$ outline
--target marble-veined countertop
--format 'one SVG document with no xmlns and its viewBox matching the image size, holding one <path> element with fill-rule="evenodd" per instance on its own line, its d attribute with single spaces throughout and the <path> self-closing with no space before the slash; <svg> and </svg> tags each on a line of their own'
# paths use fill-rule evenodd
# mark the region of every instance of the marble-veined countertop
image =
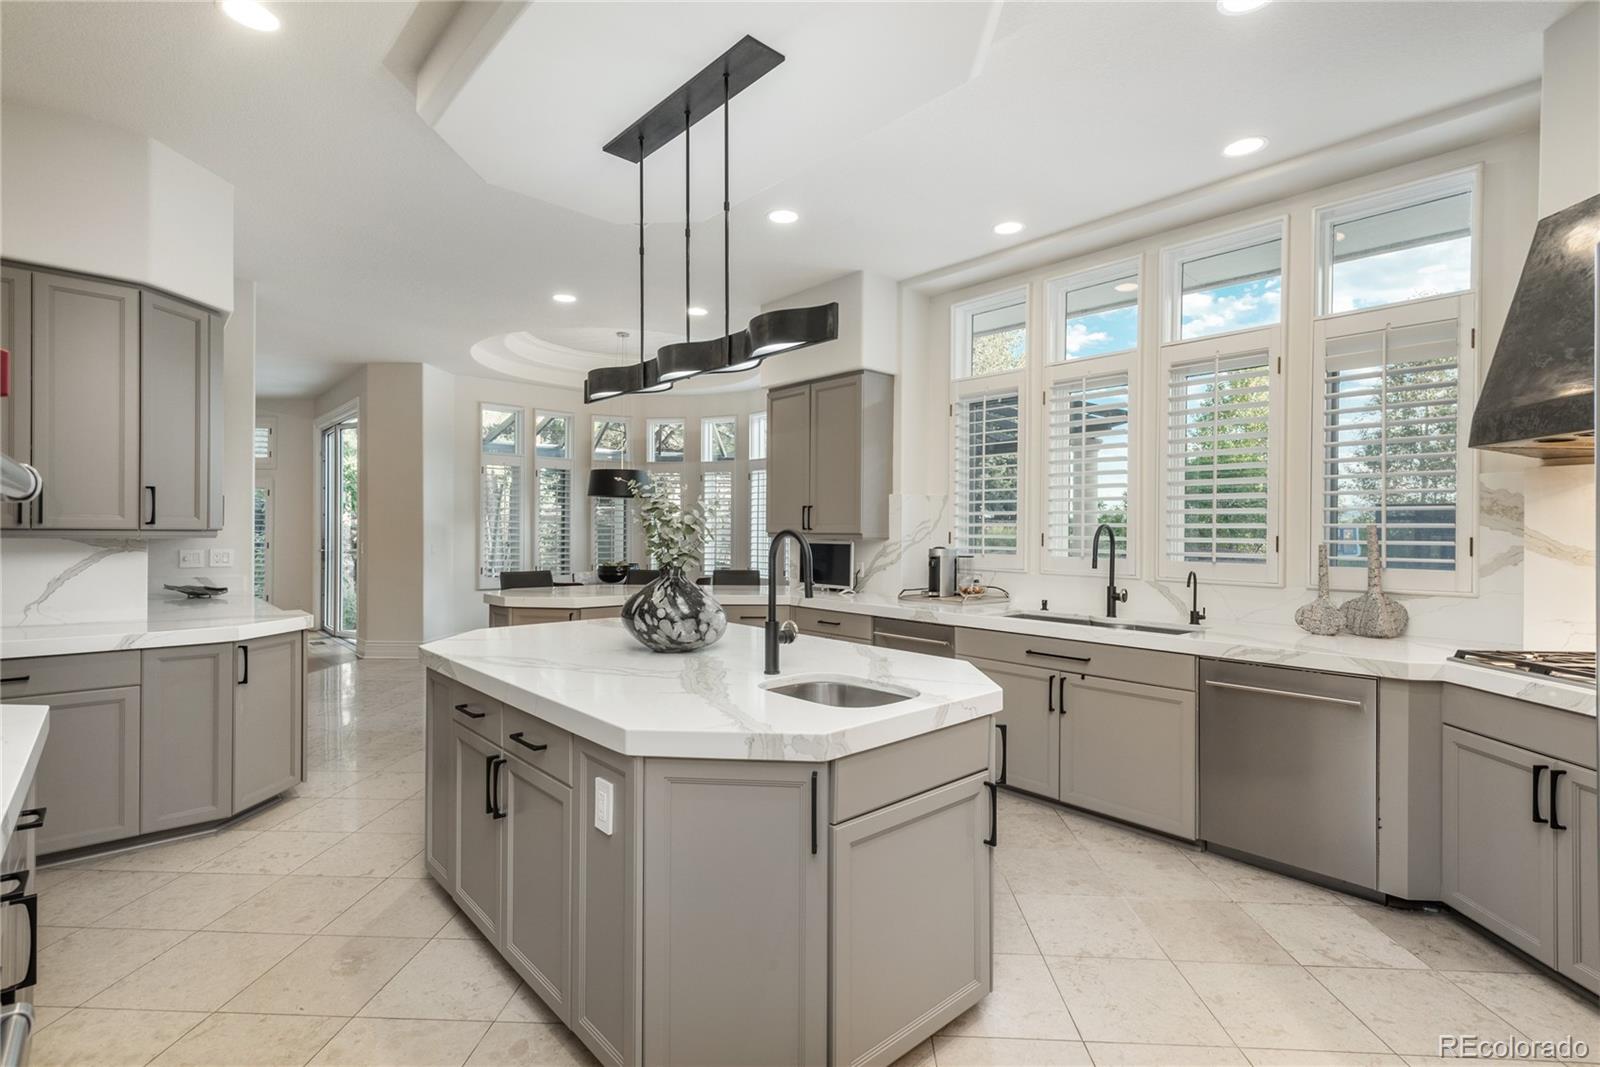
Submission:
<svg viewBox="0 0 1600 1067">
<path fill-rule="evenodd" d="M 258 599 L 226 596 L 209 599 L 188 599 L 178 594 L 151 597 L 142 616 L 101 621 L 32 624 L 0 628 L 0 657 L 7 659 L 240 641 L 311 628 L 313 619 L 307 612 L 277 608 Z"/>
<path fill-rule="evenodd" d="M 653 653 L 637 643 L 613 618 L 475 630 L 421 646 L 424 665 L 487 695 L 616 752 L 632 756 L 803 761 L 827 761 L 996 713 L 1002 706 L 1001 688 L 966 662 L 804 635 L 781 648 L 780 675 L 763 675 L 763 630 L 734 623 L 711 648 L 684 655 Z M 914 691 L 912 698 L 873 708 L 833 708 L 773 693 L 769 687 L 806 679 L 833 677 L 854 679 Z"/>
<path fill-rule="evenodd" d="M 0 853 L 4 852 L 29 792 L 48 731 L 48 707 L 42 705 L 8 704 L 0 708 L 0 806 Z"/>
</svg>

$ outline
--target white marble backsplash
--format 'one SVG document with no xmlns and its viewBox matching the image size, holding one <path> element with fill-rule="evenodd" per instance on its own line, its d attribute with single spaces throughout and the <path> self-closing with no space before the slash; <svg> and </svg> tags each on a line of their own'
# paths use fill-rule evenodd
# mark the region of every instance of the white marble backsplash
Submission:
<svg viewBox="0 0 1600 1067">
<path fill-rule="evenodd" d="M 1526 647 L 1553 650 L 1595 650 L 1596 644 L 1595 585 L 1595 466 L 1585 465 L 1536 466 L 1520 473 L 1526 503 L 1521 547 L 1524 578 L 1522 614 Z"/>
<path fill-rule="evenodd" d="M 27 536 L 9 536 L 0 541 L 0 626 L 9 627 L 141 619 L 146 615 L 148 600 L 148 560 L 144 542 L 130 539 L 73 540 Z"/>
</svg>

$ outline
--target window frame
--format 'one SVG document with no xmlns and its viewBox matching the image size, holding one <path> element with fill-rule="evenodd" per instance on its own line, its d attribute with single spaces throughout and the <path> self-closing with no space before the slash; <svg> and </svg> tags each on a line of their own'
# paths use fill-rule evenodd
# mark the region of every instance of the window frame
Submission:
<svg viewBox="0 0 1600 1067">
<path fill-rule="evenodd" d="M 1009 375 L 1025 375 L 1032 360 L 1033 339 L 1031 286 L 1022 284 L 953 304 L 951 308 L 951 328 L 950 377 L 953 382 L 974 381 L 990 381 Z M 979 374 L 971 374 L 972 319 L 975 315 L 1014 304 L 1020 301 L 1023 307 L 1024 350 L 1021 364 L 1016 368 Z"/>
<path fill-rule="evenodd" d="M 644 445 L 644 457 L 647 465 L 664 464 L 681 470 L 690 464 L 691 451 L 689 433 L 689 419 L 684 416 L 647 417 Z M 655 432 L 658 427 L 675 423 L 683 426 L 683 453 L 678 459 L 661 459 L 655 453 Z"/>
<path fill-rule="evenodd" d="M 1322 407 L 1328 341 L 1389 328 L 1419 325 L 1457 318 L 1456 538 L 1455 569 L 1449 572 L 1381 567 L 1384 590 L 1394 593 L 1439 596 L 1476 596 L 1479 590 L 1476 560 L 1478 452 L 1468 444 L 1478 385 L 1477 294 L 1466 292 L 1350 312 L 1316 320 L 1313 325 L 1312 364 L 1313 395 L 1309 434 L 1308 560 L 1311 588 L 1317 581 L 1317 550 L 1325 535 L 1323 463 L 1325 413 Z M 1330 590 L 1357 591 L 1365 589 L 1365 568 L 1330 568 Z M 1454 305 L 1453 311 L 1441 314 L 1447 305 Z"/>
<path fill-rule="evenodd" d="M 531 497 L 525 497 L 532 505 L 531 515 L 533 522 L 528 524 L 532 537 L 523 558 L 533 558 L 535 568 L 552 570 L 552 575 L 576 573 L 575 541 L 577 532 L 574 502 L 575 490 L 575 463 L 573 441 L 577 418 L 571 413 L 542 409 L 534 409 L 529 444 L 532 457 Z M 539 497 L 541 472 L 546 469 L 558 469 L 567 471 L 566 526 L 566 545 L 567 569 L 559 570 L 544 559 L 540 544 L 542 513 Z M 547 418 L 559 418 L 567 421 L 566 456 L 560 457 L 542 457 L 538 455 L 537 437 L 539 422 Z"/>
<path fill-rule="evenodd" d="M 1284 467 L 1283 460 L 1287 398 L 1283 364 L 1285 327 L 1281 324 L 1162 345 L 1158 353 L 1157 368 L 1161 412 L 1156 461 L 1155 538 L 1156 578 L 1168 581 L 1184 581 L 1191 570 L 1206 584 L 1216 584 L 1281 588 L 1284 584 L 1282 540 L 1284 532 Z M 1199 563 L 1173 558 L 1168 554 L 1169 449 L 1171 426 L 1171 385 L 1174 368 L 1193 363 L 1243 357 L 1264 352 L 1268 371 L 1268 401 L 1265 557 L 1263 564 Z"/>
<path fill-rule="evenodd" d="M 1312 212 L 1315 293 L 1314 314 L 1317 319 L 1364 315 L 1373 311 L 1479 293 L 1482 277 L 1483 195 L 1482 164 L 1477 164 L 1317 206 Z M 1471 229 L 1470 283 L 1465 290 L 1338 312 L 1328 312 L 1332 299 L 1332 255 L 1335 243 L 1328 238 L 1338 223 L 1413 206 L 1441 196 L 1462 192 L 1470 194 L 1469 216 Z"/>
<path fill-rule="evenodd" d="M 766 513 L 768 438 L 767 411 L 749 412 L 746 417 L 745 480 L 746 526 L 748 567 L 760 573 L 764 581 L 767 577 L 766 572 L 768 543 Z M 754 488 L 758 471 L 762 482 L 762 506 L 758 528 Z M 761 426 L 760 439 L 762 443 L 759 457 L 754 444 L 758 419 Z"/>
<path fill-rule="evenodd" d="M 1290 240 L 1290 216 L 1285 213 L 1198 239 L 1165 246 L 1160 250 L 1161 326 L 1160 341 L 1162 345 L 1182 345 L 1226 339 L 1263 330 L 1282 329 L 1288 321 Z M 1186 262 L 1264 243 L 1274 237 L 1280 240 L 1279 276 L 1279 318 L 1276 323 L 1246 327 L 1190 338 L 1182 338 L 1182 265 Z"/>
<path fill-rule="evenodd" d="M 492 576 L 487 574 L 484 553 L 484 469 L 489 466 L 513 468 L 522 513 L 519 524 L 516 569 L 525 568 L 529 553 L 528 466 L 524 445 L 527 410 L 518 406 L 479 401 L 479 416 L 474 432 L 479 443 L 475 525 L 476 529 L 477 589 L 499 589 L 499 571 Z M 490 452 L 483 449 L 483 413 L 487 410 L 515 413 L 518 419 L 517 451 L 513 453 Z"/>
<path fill-rule="evenodd" d="M 1147 308 L 1144 263 L 1144 255 L 1137 254 L 1118 260 L 1052 277 L 1045 282 L 1045 299 L 1049 310 L 1046 343 L 1041 362 L 1047 372 L 1054 367 L 1137 353 L 1141 349 Z M 1068 293 L 1102 283 L 1132 276 L 1138 286 L 1134 301 L 1137 315 L 1134 345 L 1129 348 L 1087 356 L 1070 358 L 1055 358 L 1063 351 L 1067 328 L 1065 300 Z"/>
<path fill-rule="evenodd" d="M 625 438 L 619 465 L 625 467 L 631 455 L 634 438 L 632 431 L 632 421 L 627 415 L 592 415 L 589 421 L 588 448 L 588 461 L 590 469 L 603 469 L 610 461 L 601 462 L 597 454 L 597 428 L 604 424 L 622 424 Z"/>
<path fill-rule="evenodd" d="M 971 551 L 972 568 L 1025 574 L 1029 565 L 1028 534 L 1029 529 L 1028 496 L 1031 439 L 1029 435 L 1027 368 L 1016 371 L 964 379 L 955 383 L 946 425 L 952 531 L 960 529 L 962 518 L 957 505 L 961 497 L 956 408 L 976 398 L 1015 392 L 1017 396 L 1017 542 L 1014 553 L 1005 554 Z M 959 551 L 968 548 L 951 532 L 951 545 Z"/>
</svg>

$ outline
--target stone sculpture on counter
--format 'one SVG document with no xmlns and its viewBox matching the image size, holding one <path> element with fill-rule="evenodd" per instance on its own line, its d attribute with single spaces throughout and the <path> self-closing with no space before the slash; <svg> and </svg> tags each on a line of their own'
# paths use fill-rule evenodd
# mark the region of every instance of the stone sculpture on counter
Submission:
<svg viewBox="0 0 1600 1067">
<path fill-rule="evenodd" d="M 1346 630 L 1359 636 L 1379 638 L 1393 638 L 1403 635 L 1408 625 L 1408 611 L 1381 589 L 1381 558 L 1379 554 L 1377 526 L 1368 528 L 1366 545 L 1368 589 L 1365 594 L 1345 602 L 1342 606 Z"/>
<path fill-rule="evenodd" d="M 1329 636 L 1341 633 L 1345 627 L 1345 614 L 1330 600 L 1329 589 L 1328 553 L 1326 543 L 1318 547 L 1318 596 L 1310 603 L 1302 606 L 1296 610 L 1294 620 L 1297 626 L 1312 634 Z"/>
</svg>

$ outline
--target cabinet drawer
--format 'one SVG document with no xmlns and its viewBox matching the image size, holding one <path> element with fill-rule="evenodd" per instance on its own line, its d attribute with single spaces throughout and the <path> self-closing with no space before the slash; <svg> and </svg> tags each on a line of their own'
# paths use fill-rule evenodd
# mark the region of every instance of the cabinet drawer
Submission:
<svg viewBox="0 0 1600 1067">
<path fill-rule="evenodd" d="M 872 616 L 798 606 L 794 610 L 794 617 L 802 633 L 826 637 L 843 638 L 870 643 L 873 635 Z"/>
<path fill-rule="evenodd" d="M 833 768 L 831 822 L 837 824 L 989 768 L 992 719 L 985 717 L 836 760 Z"/>
<path fill-rule="evenodd" d="M 622 610 L 622 605 L 605 606 L 584 608 L 578 613 L 578 617 L 585 620 L 592 619 L 620 618 Z"/>
<path fill-rule="evenodd" d="M 502 735 L 502 705 L 497 701 L 458 683 L 452 683 L 449 689 L 449 697 L 452 719 L 465 728 L 498 745 Z"/>
<path fill-rule="evenodd" d="M 1068 673 L 1110 678 L 1189 690 L 1195 688 L 1195 660 L 1192 656 L 1066 639 L 1013 634 L 959 627 L 956 631 L 956 650 L 958 658 L 968 659 L 977 658 L 1043 667 Z"/>
<path fill-rule="evenodd" d="M 1593 717 L 1447 683 L 1443 688 L 1442 718 L 1446 725 L 1503 741 L 1530 751 L 1554 757 L 1587 768 L 1595 762 L 1595 726 Z"/>
<path fill-rule="evenodd" d="M 506 753 L 533 767 L 543 771 L 563 784 L 571 785 L 572 738 L 569 733 L 518 709 L 507 706 L 503 708 L 502 725 L 503 737 L 502 746 Z"/>
<path fill-rule="evenodd" d="M 71 692 L 140 685 L 140 655 L 138 651 L 111 652 L 6 660 L 0 667 L 0 697 L 9 700 L 45 693 Z"/>
<path fill-rule="evenodd" d="M 520 625 L 540 623 L 570 621 L 578 619 L 580 615 L 579 610 L 545 608 L 507 607 L 507 625 Z"/>
</svg>

